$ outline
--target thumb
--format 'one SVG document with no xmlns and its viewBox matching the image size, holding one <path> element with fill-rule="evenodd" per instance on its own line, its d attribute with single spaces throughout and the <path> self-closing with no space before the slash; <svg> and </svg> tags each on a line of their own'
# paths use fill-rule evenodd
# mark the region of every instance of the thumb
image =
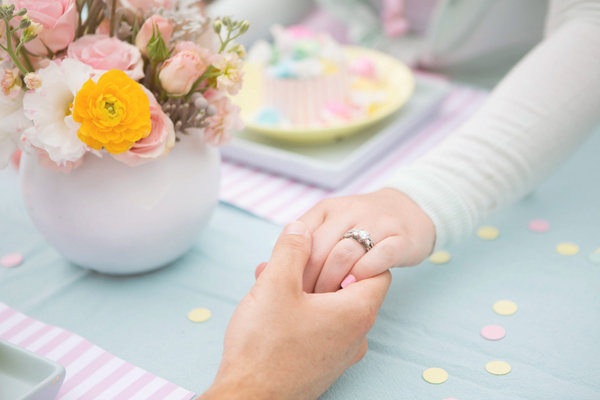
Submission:
<svg viewBox="0 0 600 400">
<path fill-rule="evenodd" d="M 288 289 L 301 291 L 304 270 L 310 256 L 312 240 L 310 233 L 307 227 L 303 222 L 296 221 L 287 225 L 280 235 L 274 248 L 270 259 L 264 270 L 260 275 L 259 279 L 264 277 L 277 285 L 285 286 Z"/>
</svg>

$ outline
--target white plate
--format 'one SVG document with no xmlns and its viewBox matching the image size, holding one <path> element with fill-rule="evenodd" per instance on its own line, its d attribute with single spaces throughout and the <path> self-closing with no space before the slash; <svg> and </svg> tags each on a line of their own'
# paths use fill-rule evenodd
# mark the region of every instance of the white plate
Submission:
<svg viewBox="0 0 600 400">
<path fill-rule="evenodd" d="M 325 188 L 332 189 L 339 188 L 355 176 L 366 166 L 397 144 L 408 135 L 415 132 L 420 125 L 428 120 L 436 111 L 449 90 L 449 84 L 441 80 L 417 76 L 415 92 L 409 101 L 401 110 L 360 133 L 347 137 L 336 142 L 318 145 L 306 145 L 280 142 L 247 130 L 235 133 L 231 143 L 220 150 L 226 159 L 238 162 Z"/>
</svg>

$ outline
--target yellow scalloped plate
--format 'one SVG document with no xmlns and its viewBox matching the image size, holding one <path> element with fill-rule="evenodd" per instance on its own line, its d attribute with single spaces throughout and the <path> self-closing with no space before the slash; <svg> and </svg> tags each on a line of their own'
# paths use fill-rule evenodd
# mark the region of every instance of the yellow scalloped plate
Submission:
<svg viewBox="0 0 600 400">
<path fill-rule="evenodd" d="M 241 108 L 241 115 L 246 125 L 246 129 L 267 137 L 283 141 L 308 144 L 332 141 L 354 134 L 371 125 L 389 116 L 406 104 L 413 92 L 415 86 L 413 72 L 404 64 L 391 56 L 374 50 L 348 46 L 343 48 L 349 59 L 366 57 L 374 62 L 379 72 L 383 77 L 383 83 L 379 85 L 378 90 L 385 92 L 385 100 L 379 103 L 367 116 L 348 122 L 313 128 L 287 127 L 257 124 L 253 119 L 261 107 L 262 89 L 262 71 L 259 65 L 247 62 L 244 68 L 245 75 L 243 89 L 233 98 L 233 102 Z"/>
</svg>

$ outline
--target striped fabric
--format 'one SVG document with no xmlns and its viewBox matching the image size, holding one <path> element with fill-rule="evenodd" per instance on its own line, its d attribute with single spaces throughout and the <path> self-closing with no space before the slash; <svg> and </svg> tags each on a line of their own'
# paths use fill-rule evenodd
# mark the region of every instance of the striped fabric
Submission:
<svg viewBox="0 0 600 400">
<path fill-rule="evenodd" d="M 487 92 L 466 87 L 455 87 L 444 102 L 437 117 L 400 145 L 383 156 L 367 170 L 342 189 L 333 191 L 325 189 L 233 162 L 224 162 L 222 167 L 221 200 L 234 205 L 261 217 L 279 224 L 283 224 L 296 219 L 320 200 L 328 197 L 369 192 L 381 186 L 398 168 L 411 162 L 441 141 L 467 119 L 487 98 Z"/>
<path fill-rule="evenodd" d="M 187 400 L 195 397 L 193 393 L 118 358 L 79 336 L 60 328 L 48 325 L 28 317 L 0 302 L 0 338 L 55 361 L 64 366 L 66 370 L 66 378 L 56 399 L 65 400 L 179 400 Z"/>
</svg>

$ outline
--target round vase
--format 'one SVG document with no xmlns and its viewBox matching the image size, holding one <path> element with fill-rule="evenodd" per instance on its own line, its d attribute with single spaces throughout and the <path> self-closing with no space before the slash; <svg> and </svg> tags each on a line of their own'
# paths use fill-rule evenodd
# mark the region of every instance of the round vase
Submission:
<svg viewBox="0 0 600 400">
<path fill-rule="evenodd" d="M 82 164 L 68 172 L 56 171 L 40 165 L 35 154 L 24 154 L 20 165 L 22 189 L 26 207 L 34 224 L 49 244 L 56 248 L 65 258 L 82 267 L 109 274 L 135 274 L 159 268 L 179 258 L 195 244 L 201 231 L 206 225 L 218 202 L 220 159 L 218 150 L 202 142 L 201 135 L 180 135 L 181 139 L 166 157 L 133 167 L 124 164 L 107 155 L 101 158 L 89 153 L 85 155 Z"/>
</svg>

